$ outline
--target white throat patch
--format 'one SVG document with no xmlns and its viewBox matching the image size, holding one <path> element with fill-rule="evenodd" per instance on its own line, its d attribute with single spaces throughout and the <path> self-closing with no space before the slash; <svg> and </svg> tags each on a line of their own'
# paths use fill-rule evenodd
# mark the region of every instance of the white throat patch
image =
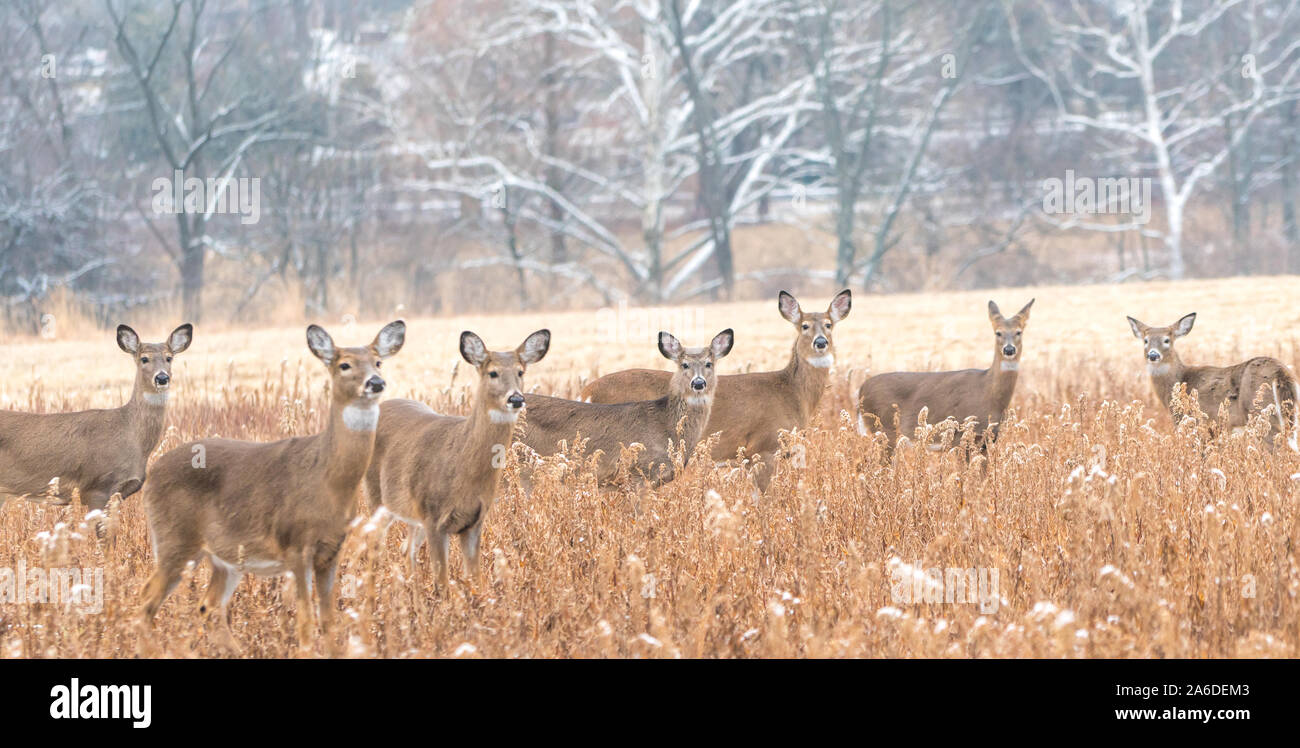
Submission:
<svg viewBox="0 0 1300 748">
<path fill-rule="evenodd" d="M 686 400 L 687 404 L 694 407 L 699 407 L 707 405 L 711 402 L 711 396 L 707 395 L 693 395 L 687 397 Z"/>
<path fill-rule="evenodd" d="M 1018 371 L 1018 361 L 1010 360 L 1003 360 L 1001 363 L 1001 371 Z"/>
<path fill-rule="evenodd" d="M 342 416 L 345 427 L 353 431 L 366 432 L 375 430 L 379 419 L 379 407 L 375 404 L 367 405 L 347 405 L 342 412 Z"/>
<path fill-rule="evenodd" d="M 808 364 L 816 368 L 829 368 L 833 366 L 834 362 L 834 358 L 833 354 L 828 353 L 823 355 L 806 359 Z"/>
<path fill-rule="evenodd" d="M 497 409 L 491 409 L 489 412 L 490 422 L 497 424 L 516 423 L 519 414 L 519 410 L 511 411 L 504 411 Z"/>
<path fill-rule="evenodd" d="M 1169 365 L 1164 363 L 1149 363 L 1147 367 L 1149 375 L 1158 376 L 1163 375 L 1167 373 L 1169 369 Z"/>
<path fill-rule="evenodd" d="M 142 393 L 142 399 L 146 404 L 154 406 L 167 406 L 170 392 L 166 391 L 161 392 L 146 392 Z"/>
</svg>

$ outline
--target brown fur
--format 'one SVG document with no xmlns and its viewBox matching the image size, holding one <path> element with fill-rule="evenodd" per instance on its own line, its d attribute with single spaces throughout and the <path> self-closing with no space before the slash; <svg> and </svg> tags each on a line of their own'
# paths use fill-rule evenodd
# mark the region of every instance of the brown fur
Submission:
<svg viewBox="0 0 1300 748">
<path fill-rule="evenodd" d="M 549 348 L 550 331 L 542 330 L 530 336 L 513 352 L 488 352 L 474 333 L 462 333 L 461 354 L 479 373 L 479 382 L 474 404 L 468 417 L 438 415 L 424 404 L 409 400 L 392 400 L 382 404 L 374 454 L 366 479 L 367 493 L 373 509 L 381 504 L 413 528 L 408 550 L 412 566 L 423 540 L 428 539 L 440 587 L 447 585 L 447 554 L 450 535 L 458 535 L 467 571 L 476 582 L 479 577 L 478 547 L 483 524 L 497 492 L 506 455 L 512 441 L 518 407 L 511 402 L 514 397 L 522 406 L 523 376 L 527 366 L 542 359 Z"/>
<path fill-rule="evenodd" d="M 1194 391 L 1200 410 L 1212 418 L 1211 428 L 1218 419 L 1221 405 L 1227 403 L 1227 423 L 1231 429 L 1245 426 L 1250 416 L 1273 404 L 1279 411 L 1272 420 L 1270 437 L 1286 431 L 1284 424 L 1295 428 L 1297 395 L 1296 380 L 1283 363 L 1270 357 L 1256 357 L 1228 367 L 1191 366 L 1184 363 L 1175 349 L 1176 340 L 1190 333 L 1196 316 L 1193 312 L 1169 327 L 1151 327 L 1133 318 L 1128 318 L 1132 332 L 1144 342 L 1144 352 L 1153 387 L 1162 404 L 1172 412 L 1172 395 L 1175 385 L 1183 383 L 1189 395 Z M 1153 353 L 1159 357 L 1154 362 L 1149 358 Z"/>
<path fill-rule="evenodd" d="M 561 441 L 588 440 L 586 453 L 603 452 L 598 464 L 598 479 L 607 485 L 617 478 L 621 448 L 635 442 L 645 446 L 632 470 L 634 482 L 655 485 L 673 480 L 675 476 L 671 448 L 675 443 L 684 446 L 687 460 L 705 433 L 714 401 L 717 379 L 714 363 L 731 351 L 734 333 L 729 329 L 717 335 L 707 348 L 685 349 L 670 335 L 660 332 L 660 352 L 677 365 L 674 373 L 666 375 L 659 398 L 615 404 L 581 402 L 529 394 L 524 434 L 521 440 L 542 456 L 558 453 Z M 704 389 L 694 390 L 691 383 L 697 377 L 704 380 Z"/>
<path fill-rule="evenodd" d="M 385 327 L 369 347 L 336 348 L 325 332 L 314 325 L 308 328 L 309 346 L 330 370 L 332 399 L 326 431 L 267 444 L 214 438 L 180 446 L 156 460 L 144 501 L 157 565 L 143 592 L 141 617 L 147 628 L 190 561 L 208 556 L 214 568 L 201 612 L 219 607 L 227 645 L 235 646 L 229 631 L 229 598 L 245 572 L 269 575 L 293 572 L 296 587 L 299 643 L 305 648 L 310 638 L 310 585 L 316 578 L 321 629 L 328 636 L 333 610 L 332 594 L 337 555 L 356 511 L 356 491 L 369 465 L 375 437 L 374 425 L 356 431 L 347 425 L 348 406 L 364 409 L 378 406 L 372 380 L 383 390 L 378 370 L 380 360 L 401 350 L 405 324 L 397 321 Z"/>
<path fill-rule="evenodd" d="M 780 447 L 779 431 L 806 427 L 812 421 L 829 378 L 830 367 L 813 367 L 807 360 L 834 355 L 832 329 L 835 323 L 847 316 L 851 307 L 851 292 L 845 289 L 832 301 L 826 313 L 804 313 L 792 295 L 782 291 L 777 305 L 781 313 L 798 331 L 789 362 L 783 370 L 720 376 L 711 415 L 705 433 L 721 435 L 712 452 L 713 459 L 720 461 L 735 459 L 742 449 L 747 456 L 761 455 L 764 468 L 754 475 L 761 490 L 765 490 L 770 480 L 773 457 Z M 619 403 L 653 398 L 667 387 L 672 373 L 645 369 L 633 369 L 609 374 L 588 384 L 582 392 L 582 398 L 593 403 Z M 820 333 L 828 342 L 824 351 L 815 350 L 812 343 Z"/>
<path fill-rule="evenodd" d="M 126 498 L 140 489 L 146 476 L 146 465 L 163 432 L 170 381 L 161 388 L 156 379 L 162 373 L 170 380 L 172 357 L 187 349 L 192 339 L 192 327 L 187 324 L 177 328 L 165 343 L 142 344 L 135 332 L 125 325 L 118 327 L 119 346 L 135 360 L 136 376 L 131 398 L 120 408 L 91 410 L 69 413 L 41 414 L 0 411 L 0 504 L 9 496 L 31 497 L 45 492 L 52 478 L 59 478 L 59 502 L 68 502 L 75 487 L 83 503 L 93 510 L 103 509 L 114 493 Z"/>
<path fill-rule="evenodd" d="M 859 388 L 859 430 L 865 433 L 881 431 L 887 436 L 887 450 L 891 453 L 900 435 L 909 437 L 915 433 L 922 408 L 927 410 L 927 423 L 934 425 L 950 417 L 960 423 L 973 418 L 978 443 L 983 445 L 985 437 L 996 438 L 998 427 L 1013 395 L 1023 346 L 1021 339 L 1033 299 L 1011 319 L 1004 318 L 994 303 L 989 301 L 989 318 L 994 331 L 993 363 L 989 369 L 972 369 L 943 372 L 893 372 L 872 376 Z M 1014 346 L 1014 355 L 1008 355 L 1003 351 L 1007 345 Z"/>
</svg>

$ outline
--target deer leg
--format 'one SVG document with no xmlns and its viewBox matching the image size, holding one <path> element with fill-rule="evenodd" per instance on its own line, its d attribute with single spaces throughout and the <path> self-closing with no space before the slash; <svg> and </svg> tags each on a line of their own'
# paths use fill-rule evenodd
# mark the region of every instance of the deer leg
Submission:
<svg viewBox="0 0 1300 748">
<path fill-rule="evenodd" d="M 333 592 L 337 569 L 338 555 L 336 551 L 331 553 L 318 555 L 314 568 L 317 584 L 318 606 L 318 613 L 322 635 L 325 640 L 327 654 L 333 656 L 337 654 L 337 650 L 332 633 L 332 628 L 335 604 Z"/>
<path fill-rule="evenodd" d="M 200 606 L 200 613 L 205 615 L 208 611 L 216 610 L 218 621 L 217 637 L 219 644 L 237 655 L 242 654 L 242 649 L 235 638 L 231 627 L 230 598 L 244 575 L 216 557 L 210 556 L 212 574 L 203 602 Z"/>
<path fill-rule="evenodd" d="M 413 525 L 409 527 L 411 531 L 407 541 L 408 557 L 411 571 L 413 575 L 417 567 L 417 560 L 419 551 L 426 539 L 426 533 L 423 527 L 417 525 Z"/>
<path fill-rule="evenodd" d="M 480 582 L 480 567 L 479 550 L 482 528 L 481 521 L 462 533 L 458 537 L 466 570 L 471 581 L 476 585 Z"/>
<path fill-rule="evenodd" d="M 425 525 L 425 533 L 428 537 L 430 545 L 430 553 L 437 579 L 438 588 L 444 589 L 449 585 L 448 576 L 447 559 L 450 541 L 450 536 L 436 528 L 431 521 Z"/>
<path fill-rule="evenodd" d="M 297 632 L 300 650 L 303 654 L 310 652 L 312 628 L 311 613 L 311 568 L 305 560 L 309 552 L 305 548 L 303 554 L 293 559 L 293 565 L 292 572 L 294 580 L 296 596 Z"/>
</svg>

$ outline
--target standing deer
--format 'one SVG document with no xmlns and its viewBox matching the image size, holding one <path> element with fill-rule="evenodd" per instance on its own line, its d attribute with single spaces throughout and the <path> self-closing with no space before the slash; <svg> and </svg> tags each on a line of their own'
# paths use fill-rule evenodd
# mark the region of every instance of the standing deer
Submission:
<svg viewBox="0 0 1300 748">
<path fill-rule="evenodd" d="M 193 327 L 184 323 L 172 332 L 165 343 L 142 343 L 137 333 L 127 325 L 119 325 L 116 334 L 118 346 L 135 360 L 136 375 L 131 399 L 120 408 L 63 413 L 41 414 L 0 411 L 0 505 L 10 496 L 28 497 L 45 491 L 56 478 L 62 504 L 71 500 L 61 492 L 67 486 L 76 488 L 84 504 L 92 510 L 102 510 L 114 493 L 128 498 L 143 486 L 147 462 L 162 436 L 170 390 L 173 358 L 191 345 Z"/>
<path fill-rule="evenodd" d="M 1288 443 L 1293 450 L 1297 450 L 1297 436 L 1300 430 L 1295 421 L 1300 394 L 1296 379 L 1280 361 L 1269 357 L 1256 357 L 1228 367 L 1190 366 L 1184 363 L 1174 348 L 1175 341 L 1191 332 L 1196 316 L 1193 312 L 1169 327 L 1151 327 L 1132 317 L 1127 317 L 1132 333 L 1143 342 L 1144 356 L 1153 387 L 1164 406 L 1172 412 L 1172 393 L 1175 385 L 1183 383 L 1189 395 L 1195 391 L 1200 409 L 1214 420 L 1220 414 L 1220 407 L 1226 400 L 1228 425 L 1234 429 L 1245 426 L 1250 416 L 1260 411 L 1271 402 L 1276 408 L 1276 427 L 1272 429 L 1270 436 L 1285 432 L 1289 421 L 1292 427 Z"/>
<path fill-rule="evenodd" d="M 973 417 L 978 442 L 983 449 L 985 436 L 996 440 L 999 424 L 1013 395 L 1018 376 L 1020 358 L 1023 352 L 1022 335 L 1034 301 L 1032 300 L 1010 319 L 1003 317 L 994 301 L 988 302 L 988 314 L 994 333 L 993 363 L 989 368 L 941 372 L 893 372 L 872 376 L 861 385 L 859 392 L 858 430 L 865 435 L 880 429 L 887 435 L 887 452 L 891 454 L 899 435 L 913 435 L 918 425 L 920 412 L 926 408 L 931 425 L 949 418 L 962 422 Z"/>
<path fill-rule="evenodd" d="M 465 566 L 474 582 L 479 578 L 478 550 L 483 523 L 497 491 L 518 415 L 524 410 L 523 379 L 526 367 L 541 360 L 549 350 L 550 332 L 544 329 L 531 334 L 515 351 L 489 352 L 478 335 L 465 330 L 460 337 L 460 354 L 480 374 L 477 394 L 468 417 L 439 415 L 422 403 L 406 399 L 389 400 L 381 406 L 374 456 L 366 476 L 367 493 L 373 509 L 381 504 L 413 529 L 408 549 L 413 568 L 419 548 L 427 537 L 440 588 L 447 586 L 447 556 L 450 536 L 458 535 Z"/>
<path fill-rule="evenodd" d="M 726 375 L 719 377 L 713 412 L 706 429 L 707 434 L 722 433 L 711 452 L 715 461 L 733 460 L 742 448 L 746 457 L 762 456 L 762 467 L 753 475 L 759 489 L 765 491 L 770 482 L 773 458 L 780 447 L 779 431 L 806 427 L 815 415 L 834 361 L 833 326 L 850 314 L 852 293 L 846 289 L 834 297 L 825 313 L 804 313 L 793 295 L 781 290 L 777 301 L 780 314 L 795 327 L 797 334 L 788 364 L 780 371 Z M 645 369 L 633 369 L 609 374 L 588 384 L 582 392 L 582 398 L 593 403 L 618 403 L 652 398 L 663 392 L 672 373 Z"/>
<path fill-rule="evenodd" d="M 598 464 L 598 480 L 606 485 L 617 478 L 621 446 L 639 443 L 644 446 L 633 469 L 633 481 L 643 485 L 659 485 L 675 478 L 672 450 L 674 443 L 681 446 L 686 461 L 706 432 L 714 402 L 717 378 L 714 364 L 730 352 L 734 341 L 733 330 L 727 329 L 715 336 L 707 348 L 684 348 L 676 338 L 667 332 L 659 332 L 659 352 L 677 366 L 655 398 L 634 402 L 607 404 L 574 401 L 538 395 L 529 395 L 525 430 L 521 441 L 542 456 L 558 453 L 562 440 L 571 442 L 577 437 L 588 440 L 588 452 L 603 451 Z"/>
<path fill-rule="evenodd" d="M 379 414 L 378 400 L 386 385 L 379 373 L 381 361 L 399 352 L 404 341 L 405 325 L 400 320 L 386 325 L 368 347 L 338 348 L 326 330 L 314 325 L 307 328 L 307 346 L 330 372 L 331 404 L 325 432 L 268 443 L 218 439 L 198 440 L 170 451 L 155 461 L 144 502 L 157 567 L 143 590 L 141 615 L 146 631 L 188 562 L 208 556 L 213 571 L 200 613 L 219 608 L 222 637 L 230 648 L 238 650 L 230 630 L 228 601 L 245 573 L 269 576 L 292 572 L 296 587 L 298 639 L 305 650 L 310 644 L 310 599 L 313 576 L 317 585 L 320 626 L 328 639 L 333 610 L 332 594 L 338 554 L 356 510 L 356 494 L 371 460 Z"/>
</svg>

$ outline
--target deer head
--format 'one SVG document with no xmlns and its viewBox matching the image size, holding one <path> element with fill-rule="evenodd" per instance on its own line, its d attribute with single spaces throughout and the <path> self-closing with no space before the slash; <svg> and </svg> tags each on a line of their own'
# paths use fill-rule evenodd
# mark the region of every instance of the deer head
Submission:
<svg viewBox="0 0 1300 748">
<path fill-rule="evenodd" d="M 1144 357 L 1148 361 L 1148 366 L 1153 368 L 1163 366 L 1167 360 L 1174 358 L 1174 341 L 1190 333 L 1196 317 L 1194 312 L 1183 317 L 1171 327 L 1151 327 L 1132 317 L 1126 317 L 1134 336 L 1143 341 Z"/>
<path fill-rule="evenodd" d="M 1011 318 L 1003 317 L 996 303 L 990 300 L 988 304 L 988 315 L 994 331 L 995 345 L 995 357 L 1000 357 L 1002 370 L 1015 370 L 1018 366 L 1018 361 L 1023 349 L 1022 344 L 1023 331 L 1035 300 L 1031 299 L 1024 307 Z"/>
<path fill-rule="evenodd" d="M 136 391 L 142 394 L 147 402 L 154 404 L 165 404 L 169 388 L 173 357 L 185 351 L 192 341 L 192 325 L 187 323 L 176 328 L 164 343 L 142 343 L 136 331 L 124 324 L 119 325 L 116 332 L 117 342 L 120 348 L 135 359 L 137 370 Z"/>
<path fill-rule="evenodd" d="M 541 360 L 548 352 L 551 334 L 549 330 L 543 329 L 531 334 L 514 351 L 500 352 L 488 351 L 480 337 L 471 331 L 462 332 L 460 340 L 460 351 L 463 358 L 478 371 L 480 379 L 479 388 L 479 400 L 488 405 L 491 420 L 497 423 L 514 422 L 525 406 L 523 379 L 527 366 Z"/>
<path fill-rule="evenodd" d="M 806 313 L 802 311 L 798 302 L 793 296 L 785 291 L 781 291 L 778 298 L 778 307 L 781 314 L 785 319 L 795 326 L 799 334 L 796 344 L 797 356 L 813 366 L 819 368 L 829 368 L 834 362 L 832 330 L 834 325 L 847 316 L 851 308 L 851 290 L 845 289 L 835 296 L 825 313 Z"/>
<path fill-rule="evenodd" d="M 340 348 L 336 346 L 331 336 L 322 328 L 313 324 L 307 328 L 307 342 L 312 353 L 325 364 L 330 372 L 334 406 L 342 408 L 345 426 L 356 431 L 373 431 L 378 419 L 377 402 L 386 385 L 379 372 L 383 360 L 396 354 L 404 344 L 405 324 L 400 320 L 384 326 L 369 346 Z"/>
<path fill-rule="evenodd" d="M 709 346 L 701 348 L 685 348 L 672 334 L 660 331 L 658 344 L 661 354 L 675 363 L 677 367 L 669 385 L 670 395 L 682 397 L 692 404 L 699 404 L 712 398 L 716 384 L 715 361 L 729 354 L 734 342 L 734 334 L 730 328 L 717 334 Z"/>
</svg>

